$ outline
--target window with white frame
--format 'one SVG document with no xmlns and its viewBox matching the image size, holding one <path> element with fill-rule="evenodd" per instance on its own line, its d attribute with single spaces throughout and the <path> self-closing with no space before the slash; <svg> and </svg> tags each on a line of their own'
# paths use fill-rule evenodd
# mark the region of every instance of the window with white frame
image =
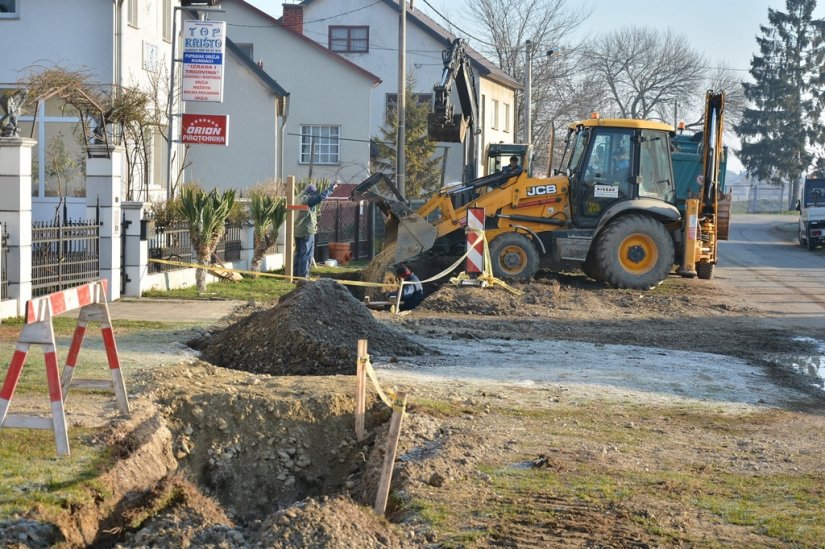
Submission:
<svg viewBox="0 0 825 549">
<path fill-rule="evenodd" d="M 126 4 L 127 14 L 127 23 L 131 26 L 138 27 L 138 4 L 139 0 L 127 0 L 127 6 Z"/>
<path fill-rule="evenodd" d="M 503 131 L 509 134 L 510 130 L 510 105 L 506 103 L 504 105 L 504 120 Z"/>
<path fill-rule="evenodd" d="M 300 164 L 338 164 L 340 160 L 340 144 L 339 140 L 340 130 L 340 126 L 324 125 L 302 125 L 300 140 L 301 145 L 300 152 Z"/>
<path fill-rule="evenodd" d="M 18 0 L 0 0 L 0 18 L 15 18 L 19 16 L 19 11 Z"/>
<path fill-rule="evenodd" d="M 161 10 L 162 8 L 162 25 L 163 39 L 168 42 L 171 42 L 172 38 L 172 21 L 173 13 L 172 0 L 163 0 Z"/>
<path fill-rule="evenodd" d="M 329 49 L 336 52 L 357 53 L 367 53 L 369 50 L 369 26 L 329 26 Z"/>
<path fill-rule="evenodd" d="M 492 103 L 492 112 L 491 129 L 496 130 L 498 129 L 499 111 L 499 101 L 493 98 Z"/>
</svg>

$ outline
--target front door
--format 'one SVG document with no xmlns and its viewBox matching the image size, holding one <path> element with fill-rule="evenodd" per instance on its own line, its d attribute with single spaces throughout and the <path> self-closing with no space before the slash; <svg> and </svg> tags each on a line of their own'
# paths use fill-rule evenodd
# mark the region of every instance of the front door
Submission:
<svg viewBox="0 0 825 549">
<path fill-rule="evenodd" d="M 615 202 L 635 198 L 635 176 L 638 172 L 638 161 L 632 146 L 635 130 L 628 128 L 594 128 L 588 149 L 579 171 L 581 179 L 578 186 L 578 196 L 574 198 L 574 220 L 578 226 L 595 226 L 603 212 Z"/>
</svg>

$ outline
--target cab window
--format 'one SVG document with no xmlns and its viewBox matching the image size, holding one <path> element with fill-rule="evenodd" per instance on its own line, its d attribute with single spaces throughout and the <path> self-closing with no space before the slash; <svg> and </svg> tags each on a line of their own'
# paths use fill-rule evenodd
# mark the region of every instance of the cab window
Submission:
<svg viewBox="0 0 825 549">
<path fill-rule="evenodd" d="M 639 197 L 654 198 L 670 202 L 673 200 L 674 190 L 671 169 L 669 136 L 665 133 L 660 131 L 643 130 L 641 131 L 639 182 Z"/>
</svg>

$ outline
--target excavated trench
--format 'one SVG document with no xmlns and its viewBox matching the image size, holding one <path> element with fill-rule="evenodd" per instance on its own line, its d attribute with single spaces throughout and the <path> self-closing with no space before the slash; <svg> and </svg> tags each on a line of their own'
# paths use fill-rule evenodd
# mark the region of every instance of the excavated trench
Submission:
<svg viewBox="0 0 825 549">
<path fill-rule="evenodd" d="M 172 435 L 169 447 L 190 486 L 183 490 L 174 483 L 163 485 L 141 505 L 149 518 L 116 539 L 105 536 L 98 539 L 99 546 L 178 545 L 221 542 L 231 547 L 258 544 L 268 547 L 316 546 L 335 547 L 405 546 L 392 527 L 370 511 L 377 489 L 390 410 L 378 403 L 367 410 L 366 425 L 371 436 L 357 443 L 354 432 L 356 341 L 366 337 L 372 355 L 385 357 L 418 355 L 429 352 L 398 329 L 377 322 L 365 307 L 342 286 L 329 279 L 301 285 L 270 309 L 257 311 L 192 343 L 205 360 L 153 370 L 145 384 L 154 388 L 154 400 L 163 412 Z"/>
</svg>

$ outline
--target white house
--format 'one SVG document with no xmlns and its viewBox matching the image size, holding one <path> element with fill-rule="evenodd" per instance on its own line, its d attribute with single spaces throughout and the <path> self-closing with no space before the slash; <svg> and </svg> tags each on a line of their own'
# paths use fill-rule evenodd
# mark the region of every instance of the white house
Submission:
<svg viewBox="0 0 825 549">
<path fill-rule="evenodd" d="M 343 56 L 380 77 L 382 81 L 372 99 L 372 136 L 380 136 L 379 129 L 385 124 L 388 105 L 396 103 L 398 88 L 398 25 L 400 6 L 397 0 L 305 0 L 298 5 L 284 4 L 283 22 L 294 26 L 301 25 L 306 36 Z M 514 143 L 515 118 L 514 111 L 516 91 L 523 86 L 475 50 L 467 48 L 475 72 L 480 134 L 475 140 L 478 162 L 476 173 L 481 174 L 483 151 L 488 143 Z M 414 8 L 407 13 L 406 47 L 407 75 L 413 75 L 415 86 L 414 90 L 422 101 L 431 100 L 434 84 L 440 80 L 443 68 L 442 53 L 455 37 L 421 11 Z M 463 146 L 459 144 L 439 143 L 449 151 L 445 181 L 462 180 Z M 453 101 L 460 113 L 458 99 L 454 96 Z"/>
<path fill-rule="evenodd" d="M 149 90 L 167 75 L 171 49 L 173 0 L 124 0 L 120 1 L 78 0 L 57 3 L 40 0 L 3 0 L 4 11 L 0 15 L 0 33 L 3 37 L 3 62 L 0 66 L 0 88 L 13 89 L 31 73 L 44 69 L 58 68 L 84 73 L 90 82 L 106 87 L 134 86 Z M 33 214 L 35 218 L 51 218 L 61 196 L 65 196 L 71 217 L 82 217 L 85 211 L 83 165 L 85 154 L 78 128 L 79 115 L 56 97 L 47 101 L 40 101 L 36 113 L 25 113 L 20 119 L 20 135 L 39 141 L 33 152 Z M 164 189 L 166 153 L 162 131 L 150 136 L 149 165 L 138 164 L 132 173 L 134 183 L 130 198 L 146 198 L 147 192 Z M 59 170 L 50 159 L 63 157 Z"/>
<path fill-rule="evenodd" d="M 188 113 L 207 114 L 229 114 L 228 145 L 192 145 L 186 157 L 189 166 L 185 172 L 185 181 L 196 182 L 204 188 L 237 189 L 246 189 L 260 183 L 275 179 L 282 179 L 283 133 L 289 108 L 289 94 L 261 67 L 254 62 L 241 47 L 228 38 L 226 45 L 223 103 L 204 103 L 186 102 L 185 109 Z"/>
<path fill-rule="evenodd" d="M 233 154 L 231 158 L 247 158 L 251 155 L 281 155 L 277 177 L 293 175 L 300 179 L 306 177 L 335 179 L 346 182 L 363 180 L 368 175 L 370 131 L 372 127 L 370 105 L 373 88 L 381 82 L 377 76 L 292 29 L 287 28 L 274 18 L 242 0 L 226 0 L 221 4 L 229 38 L 250 58 L 289 92 L 288 110 L 283 130 L 284 136 L 283 145 L 278 152 L 259 147 Z M 247 106 L 250 124 L 241 127 L 232 120 L 230 133 L 251 132 L 253 137 L 267 131 L 256 126 L 258 119 L 268 114 L 255 112 L 254 106 Z"/>
</svg>

